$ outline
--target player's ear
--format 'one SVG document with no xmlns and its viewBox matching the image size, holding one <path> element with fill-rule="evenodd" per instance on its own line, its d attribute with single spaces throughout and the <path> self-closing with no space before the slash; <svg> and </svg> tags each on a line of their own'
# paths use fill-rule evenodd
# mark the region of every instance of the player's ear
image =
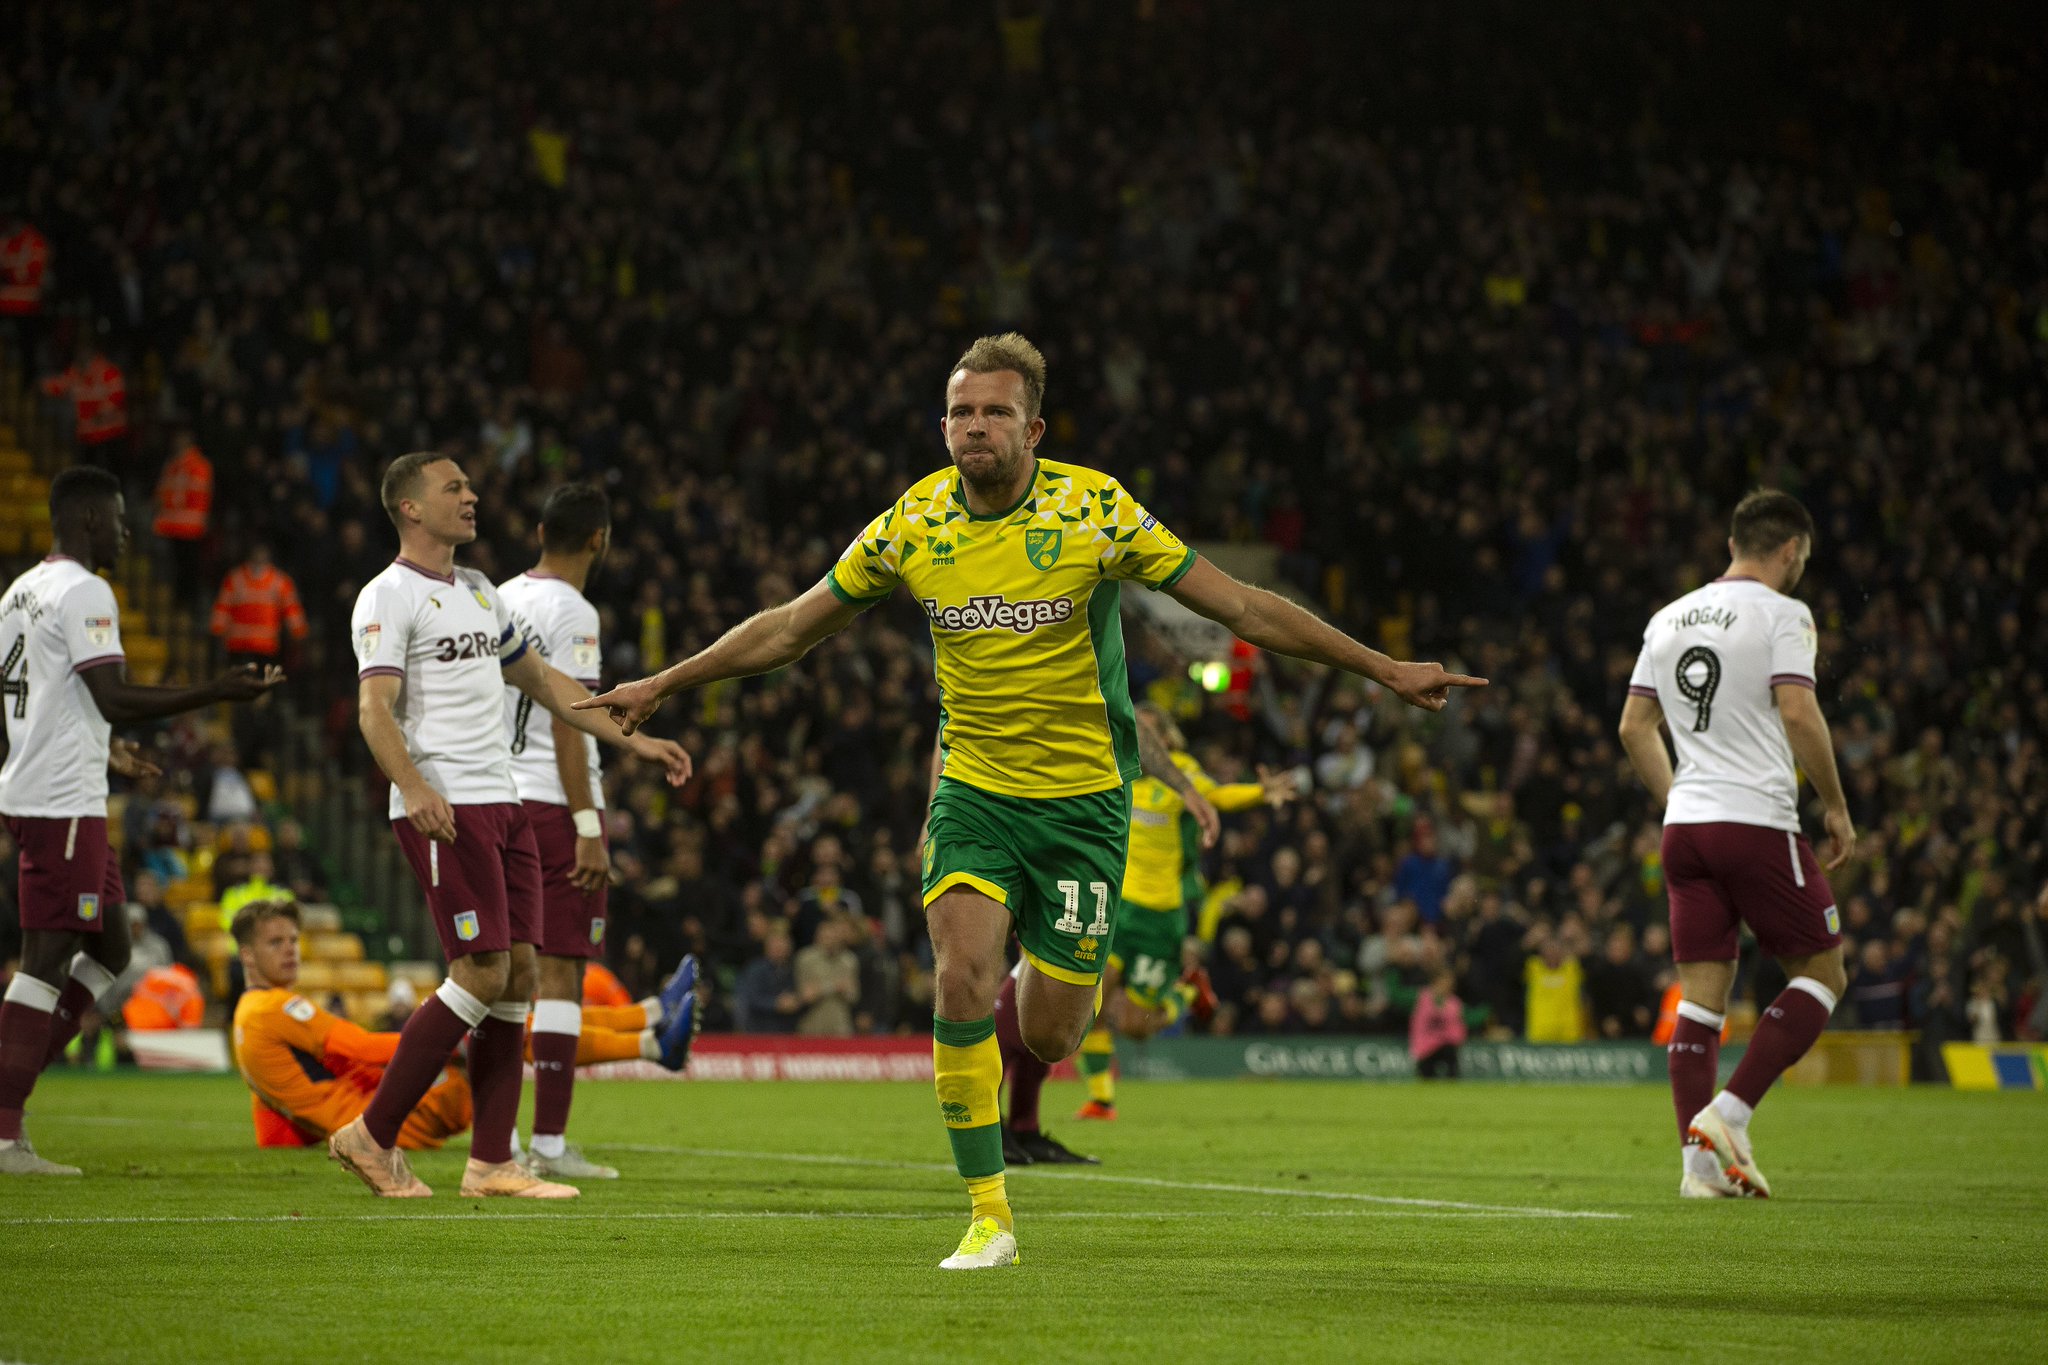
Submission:
<svg viewBox="0 0 2048 1365">
<path fill-rule="evenodd" d="M 1027 450 L 1036 448 L 1047 429 L 1047 425 L 1042 416 L 1036 416 L 1028 424 L 1024 434 L 1024 443 Z"/>
</svg>

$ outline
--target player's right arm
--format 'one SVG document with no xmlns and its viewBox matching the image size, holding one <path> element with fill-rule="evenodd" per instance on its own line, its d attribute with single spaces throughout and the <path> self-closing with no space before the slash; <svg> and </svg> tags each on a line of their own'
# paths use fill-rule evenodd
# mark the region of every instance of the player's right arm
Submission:
<svg viewBox="0 0 2048 1365">
<path fill-rule="evenodd" d="M 118 607 L 110 584 L 94 576 L 64 594 L 60 608 L 66 647 L 100 714 L 112 726 L 179 714 L 223 701 L 250 701 L 284 680 L 283 670 L 242 664 L 206 683 L 188 687 L 146 686 L 129 680 L 117 625 Z"/>
<path fill-rule="evenodd" d="M 410 756 L 404 735 L 393 712 L 404 680 L 402 675 L 380 672 L 367 674 L 359 680 L 358 726 L 381 771 L 399 792 L 408 819 L 419 832 L 434 840 L 452 843 L 456 837 L 456 822 L 451 804 L 423 778 Z"/>
<path fill-rule="evenodd" d="M 1626 701 L 1619 725 L 1619 737 L 1633 768 L 1648 790 L 1656 807 L 1660 809 L 1665 805 L 1674 779 L 1672 763 L 1661 732 L 1664 714 L 1660 703 L 1654 694 L 1646 695 L 1641 691 L 1632 691 Z"/>
<path fill-rule="evenodd" d="M 622 685 L 610 691 L 575 703 L 575 709 L 605 708 L 627 736 L 635 733 L 670 695 L 724 680 L 770 672 L 799 660 L 820 642 L 848 626 L 869 604 L 842 601 L 823 580 L 793 600 L 761 612 L 734 627 L 706 649 L 653 676 Z"/>
<path fill-rule="evenodd" d="M 1814 688 L 1803 683 L 1778 683 L 1772 688 L 1793 754 L 1823 802 L 1825 827 L 1830 837 L 1830 847 L 1824 851 L 1823 867 L 1831 872 L 1845 863 L 1854 852 L 1857 838 L 1839 775 L 1830 730 L 1820 708 Z"/>
</svg>

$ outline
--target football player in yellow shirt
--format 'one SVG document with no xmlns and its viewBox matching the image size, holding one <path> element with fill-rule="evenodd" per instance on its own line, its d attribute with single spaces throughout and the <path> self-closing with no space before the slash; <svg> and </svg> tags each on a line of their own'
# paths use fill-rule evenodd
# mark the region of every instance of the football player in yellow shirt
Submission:
<svg viewBox="0 0 2048 1365">
<path fill-rule="evenodd" d="M 1088 1086 L 1090 1099 L 1074 1117 L 1089 1120 L 1114 1120 L 1114 1032 L 1140 1042 L 1177 1023 L 1191 1007 L 1203 1017 L 1215 1002 L 1203 968 L 1181 973 L 1182 946 L 1188 932 L 1188 843 L 1181 828 L 1186 803 L 1169 785 L 1147 776 L 1134 783 L 1128 859 L 1105 987 L 1106 1009 L 1082 1042 L 1076 1065 Z M 1158 734 L 1176 766 L 1189 777 L 1197 792 L 1223 814 L 1266 804 L 1279 808 L 1300 794 L 1294 777 L 1260 769 L 1258 783 L 1217 784 L 1187 750 L 1186 740 L 1169 715 L 1149 702 L 1138 707 L 1140 725 Z"/>
<path fill-rule="evenodd" d="M 1141 743 L 1128 688 L 1118 604 L 1124 582 L 1163 591 L 1255 646 L 1366 676 L 1420 708 L 1441 710 L 1453 688 L 1485 684 L 1430 663 L 1398 662 L 1363 646 L 1280 596 L 1235 581 L 1186 547 L 1105 473 L 1040 457 L 1046 363 L 1031 342 L 1014 332 L 975 341 L 948 376 L 942 432 L 951 463 L 920 480 L 858 535 L 824 579 L 793 600 L 754 615 L 691 658 L 578 705 L 606 708 L 629 736 L 674 693 L 788 666 L 901 586 L 913 594 L 931 623 L 945 768 L 930 810 L 922 892 L 936 961 L 934 1056 L 939 1109 L 971 1201 L 970 1225 L 947 1270 L 1014 1265 L 1018 1250 L 1003 1175 L 998 1102 L 1001 1067 L 992 1014 L 1013 925 L 1028 962 L 1018 992 L 1020 1031 L 1030 1051 L 1052 1062 L 1073 1054 L 1092 1022 L 1115 921 Z M 1168 759 L 1142 768 L 1178 787 L 1186 781 Z"/>
</svg>

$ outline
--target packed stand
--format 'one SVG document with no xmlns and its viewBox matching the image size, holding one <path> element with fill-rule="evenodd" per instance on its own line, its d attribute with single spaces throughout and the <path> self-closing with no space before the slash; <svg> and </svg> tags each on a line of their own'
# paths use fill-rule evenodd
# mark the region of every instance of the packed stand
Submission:
<svg viewBox="0 0 2048 1365">
<path fill-rule="evenodd" d="M 623 6 L 601 23 L 562 3 L 485 17 L 377 4 L 324 13 L 30 3 L 0 98 L 0 181 L 49 245 L 44 317 L 25 326 L 59 395 L 117 362 L 139 436 L 76 403 L 82 452 L 121 467 L 147 501 L 190 430 L 212 471 L 204 535 L 192 538 L 189 479 L 161 547 L 197 607 L 265 540 L 309 620 L 302 700 L 326 706 L 334 752 L 363 770 L 345 633 L 348 603 L 392 553 L 374 485 L 384 460 L 422 446 L 458 455 L 482 490 L 484 535 L 466 561 L 500 579 L 530 564 L 537 506 L 561 479 L 599 479 L 614 493 L 614 549 L 594 581 L 613 679 L 649 673 L 814 581 L 863 522 L 936 461 L 940 380 L 966 337 L 1014 324 L 1053 357 L 1047 449 L 1113 471 L 1183 537 L 1270 545 L 1284 577 L 1360 638 L 1494 678 L 1437 716 L 1288 664 L 1258 661 L 1250 691 L 1206 694 L 1161 640 L 1134 630 L 1133 688 L 1173 708 L 1217 778 L 1300 764 L 1312 798 L 1232 828 L 1212 858 L 1204 922 L 1223 1031 L 1404 1033 L 1419 994 L 1458 999 L 1473 1030 L 1552 1041 L 1650 1037 L 1671 975 L 1655 818 L 1612 733 L 1650 612 L 1721 569 L 1728 509 L 1757 483 L 1801 495 L 1822 528 L 1805 585 L 1821 631 L 1821 689 L 1866 854 L 1837 877 L 1853 980 L 1837 1023 L 1979 1038 L 2043 1035 L 2048 640 L 2023 623 L 2048 616 L 2048 234 L 2042 109 L 2008 94 L 2043 64 L 2040 32 L 1978 14 L 1960 36 L 1857 8 L 1768 30 L 1635 6 L 1279 7 L 1180 0 L 964 6 Z M 897 601 L 780 675 L 712 688 L 662 717 L 699 761 L 682 792 L 613 765 L 614 967 L 638 995 L 685 949 L 718 968 L 713 1023 L 756 1030 L 915 1031 L 930 1019 L 916 864 L 936 701 L 921 618 Z M 1769 1000 L 1773 966 L 1745 961 L 1746 993 Z"/>
</svg>

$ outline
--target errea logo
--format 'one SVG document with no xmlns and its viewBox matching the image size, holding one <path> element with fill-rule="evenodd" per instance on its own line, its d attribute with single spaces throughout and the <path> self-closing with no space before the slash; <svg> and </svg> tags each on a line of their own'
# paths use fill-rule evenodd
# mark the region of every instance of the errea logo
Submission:
<svg viewBox="0 0 2048 1365">
<path fill-rule="evenodd" d="M 933 598 L 922 599 L 921 604 L 933 626 L 944 630 L 961 632 L 1009 630 L 1021 635 L 1030 633 L 1041 626 L 1061 624 L 1071 619 L 1075 609 L 1071 599 L 1009 601 L 1001 595 L 975 596 L 962 606 L 942 606 Z"/>
<path fill-rule="evenodd" d="M 927 548 L 933 566 L 950 566 L 954 564 L 955 545 L 952 538 L 938 535 L 927 535 Z"/>
</svg>

